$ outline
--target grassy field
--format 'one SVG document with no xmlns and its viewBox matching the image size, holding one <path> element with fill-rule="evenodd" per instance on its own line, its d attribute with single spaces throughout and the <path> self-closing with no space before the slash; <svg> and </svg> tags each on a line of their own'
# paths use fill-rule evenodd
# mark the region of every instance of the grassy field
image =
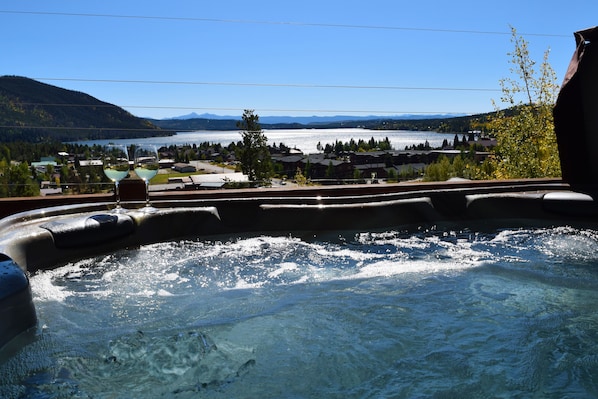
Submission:
<svg viewBox="0 0 598 399">
<path fill-rule="evenodd" d="M 210 173 L 209 171 L 201 170 L 194 172 L 186 172 L 184 173 L 176 172 L 171 169 L 160 169 L 160 171 L 155 177 L 151 179 L 150 184 L 167 184 L 170 178 L 187 177 L 193 175 L 198 175 Z M 213 163 L 217 168 L 228 169 L 234 170 L 234 168 L 227 164 L 221 164 Z M 134 171 L 131 171 L 130 174 L 137 177 Z"/>
<path fill-rule="evenodd" d="M 150 185 L 155 184 L 167 184 L 170 178 L 185 177 L 189 176 L 194 175 L 204 174 L 206 172 L 189 172 L 183 173 L 175 172 L 167 169 L 166 173 L 162 172 L 158 173 L 155 177 L 150 180 Z M 134 171 L 131 171 L 130 174 L 133 177 L 138 178 Z"/>
<path fill-rule="evenodd" d="M 191 175 L 194 175 L 203 174 L 202 172 L 182 173 L 171 171 L 166 172 L 168 173 L 160 173 L 153 178 L 150 182 L 150 184 L 167 184 L 169 179 L 172 178 L 183 177 L 187 177 Z"/>
<path fill-rule="evenodd" d="M 150 184 L 167 184 L 169 179 L 170 178 L 185 177 L 193 175 L 198 175 L 211 173 L 209 171 L 201 170 L 194 172 L 188 172 L 184 173 L 176 172 L 170 169 L 162 169 L 150 182 Z M 234 170 L 234 168 L 229 165 L 221 164 L 214 164 L 219 168 L 223 168 Z"/>
</svg>

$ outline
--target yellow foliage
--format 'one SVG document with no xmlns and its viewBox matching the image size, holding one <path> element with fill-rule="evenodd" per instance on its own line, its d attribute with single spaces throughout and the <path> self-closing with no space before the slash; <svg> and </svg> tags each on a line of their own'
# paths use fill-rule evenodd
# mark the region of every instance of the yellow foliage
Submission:
<svg viewBox="0 0 598 399">
<path fill-rule="evenodd" d="M 502 79 L 501 83 L 503 95 L 501 101 L 510 106 L 507 111 L 497 111 L 496 115 L 490 122 L 489 126 L 497 141 L 497 145 L 493 152 L 494 177 L 498 179 L 522 178 L 558 177 L 561 173 L 552 111 L 557 94 L 556 75 L 548 63 L 548 50 L 544 55 L 539 74 L 534 71 L 535 62 L 530 59 L 526 41 L 517 35 L 515 29 L 512 29 L 512 41 L 515 45 L 515 51 L 511 54 L 512 71 L 519 79 Z"/>
</svg>

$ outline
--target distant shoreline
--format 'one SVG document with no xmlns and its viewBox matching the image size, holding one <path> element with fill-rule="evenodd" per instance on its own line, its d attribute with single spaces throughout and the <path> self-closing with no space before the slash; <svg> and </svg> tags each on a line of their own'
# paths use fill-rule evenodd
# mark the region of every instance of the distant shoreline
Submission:
<svg viewBox="0 0 598 399">
<path fill-rule="evenodd" d="M 318 152 L 317 147 L 318 142 L 323 146 L 327 144 L 333 144 L 338 140 L 347 142 L 353 138 L 356 142 L 360 139 L 368 141 L 372 137 L 379 141 L 388 137 L 394 149 L 401 150 L 408 146 L 422 144 L 428 141 L 432 147 L 441 147 L 443 140 L 453 141 L 455 133 L 441 133 L 429 131 L 389 130 L 375 130 L 360 128 L 337 128 L 335 129 L 318 129 L 317 134 L 314 134 L 314 129 L 264 129 L 269 145 L 278 145 L 283 144 L 291 148 L 296 148 L 307 154 Z M 187 132 L 178 132 L 174 135 L 158 137 L 69 141 L 70 144 L 87 145 L 104 145 L 111 143 L 128 145 L 137 144 L 152 144 L 159 147 L 174 145 L 198 145 L 206 142 L 226 146 L 241 140 L 240 129 L 234 130 L 212 131 L 203 130 Z"/>
</svg>

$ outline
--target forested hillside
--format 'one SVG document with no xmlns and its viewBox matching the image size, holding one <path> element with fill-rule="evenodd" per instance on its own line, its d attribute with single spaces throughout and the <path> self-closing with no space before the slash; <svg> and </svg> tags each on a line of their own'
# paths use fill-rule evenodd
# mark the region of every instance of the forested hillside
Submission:
<svg viewBox="0 0 598 399">
<path fill-rule="evenodd" d="M 127 138 L 144 137 L 168 134 L 148 121 L 134 116 L 120 107 L 104 102 L 84 93 L 69 90 L 46 84 L 28 78 L 13 76 L 1 76 L 0 81 L 0 142 L 9 142 L 22 141 L 26 142 L 65 141 L 92 139 Z"/>
<path fill-rule="evenodd" d="M 398 130 L 429 131 L 464 134 L 471 130 L 485 130 L 488 120 L 494 113 L 467 116 L 417 119 L 413 117 L 406 119 L 380 119 L 362 120 L 362 119 L 304 124 L 298 123 L 278 123 L 274 124 L 260 123 L 261 127 L 265 129 L 301 129 L 305 128 L 314 129 L 355 128 L 363 128 L 377 130 Z M 238 120 L 228 119 L 189 118 L 191 119 L 178 119 L 150 120 L 153 124 L 162 128 L 178 131 L 217 130 L 236 130 Z"/>
</svg>

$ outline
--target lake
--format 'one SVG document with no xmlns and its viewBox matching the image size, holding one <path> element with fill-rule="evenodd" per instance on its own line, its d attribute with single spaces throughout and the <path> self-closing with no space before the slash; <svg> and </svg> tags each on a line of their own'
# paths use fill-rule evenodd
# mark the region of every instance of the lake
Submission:
<svg viewBox="0 0 598 399">
<path fill-rule="evenodd" d="M 380 141 L 388 137 L 394 149 L 401 150 L 408 146 L 423 143 L 427 140 L 432 147 L 439 147 L 445 139 L 452 143 L 455 134 L 417 131 L 395 130 L 385 130 L 381 131 L 356 128 L 341 128 L 337 129 L 291 129 L 263 130 L 270 145 L 282 143 L 291 148 L 296 148 L 306 153 L 316 153 L 318 142 L 323 145 L 333 144 L 338 140 L 346 142 L 352 138 L 356 141 L 362 139 L 367 141 L 371 138 Z M 242 140 L 240 131 L 197 131 L 193 132 L 181 132 L 173 136 L 138 139 L 98 140 L 81 141 L 76 143 L 91 145 L 95 144 L 104 145 L 110 142 L 127 145 L 136 144 L 153 144 L 159 147 L 173 145 L 198 144 L 204 142 L 217 143 L 225 145 Z"/>
</svg>

